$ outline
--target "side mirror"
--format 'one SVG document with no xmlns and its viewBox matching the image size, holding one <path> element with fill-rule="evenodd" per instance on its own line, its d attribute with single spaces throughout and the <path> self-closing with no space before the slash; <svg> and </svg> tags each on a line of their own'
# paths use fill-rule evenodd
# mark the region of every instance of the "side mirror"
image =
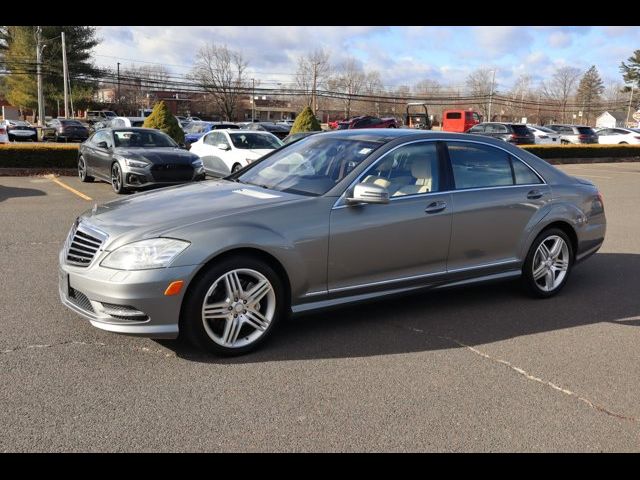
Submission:
<svg viewBox="0 0 640 480">
<path fill-rule="evenodd" d="M 224 143 L 219 143 L 218 145 L 217 143 L 217 148 L 218 148 L 225 151 L 230 150 L 230 148 L 228 144 Z"/>
<path fill-rule="evenodd" d="M 373 204 L 385 204 L 389 203 L 389 193 L 386 188 L 378 185 L 372 184 L 358 183 L 354 188 L 351 197 L 347 198 L 346 200 L 348 204 L 370 203 Z"/>
<path fill-rule="evenodd" d="M 179 148 L 183 149 L 188 150 L 188 148 L 186 144 L 184 143 L 180 143 L 178 144 Z"/>
<path fill-rule="evenodd" d="M 108 145 L 107 142 L 103 141 L 97 143 L 97 147 L 105 149 L 108 149 Z"/>
</svg>

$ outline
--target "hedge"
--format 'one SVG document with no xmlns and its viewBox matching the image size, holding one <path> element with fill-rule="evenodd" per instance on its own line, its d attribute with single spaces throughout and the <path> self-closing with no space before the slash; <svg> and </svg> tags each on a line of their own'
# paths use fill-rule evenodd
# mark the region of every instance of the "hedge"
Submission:
<svg viewBox="0 0 640 480">
<path fill-rule="evenodd" d="M 0 144 L 0 168 L 76 168 L 79 144 L 31 143 L 12 143 L 8 144 Z M 527 145 L 520 147 L 543 159 L 568 159 L 575 158 L 579 159 L 616 158 L 635 158 L 640 160 L 640 145 L 611 145 L 590 144 L 586 145 Z"/>
<path fill-rule="evenodd" d="M 560 146 L 554 145 L 524 145 L 520 147 L 541 158 L 546 159 L 577 158 L 603 158 L 612 157 L 616 158 L 629 157 L 640 157 L 640 145 L 616 145 L 594 144 L 586 144 L 582 145 L 573 144 Z"/>
<path fill-rule="evenodd" d="M 0 168 L 74 168 L 77 166 L 78 151 L 79 144 L 64 144 L 30 143 L 21 144 L 15 143 L 9 144 L 0 144 Z"/>
</svg>

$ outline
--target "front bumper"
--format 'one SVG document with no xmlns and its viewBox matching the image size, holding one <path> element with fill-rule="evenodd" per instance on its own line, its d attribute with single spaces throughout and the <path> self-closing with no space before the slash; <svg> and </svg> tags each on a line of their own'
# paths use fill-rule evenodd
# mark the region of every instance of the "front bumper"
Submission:
<svg viewBox="0 0 640 480">
<path fill-rule="evenodd" d="M 162 181 L 155 178 L 149 167 L 139 168 L 141 167 L 132 167 L 121 163 L 124 186 L 128 188 L 142 188 L 156 186 L 167 186 L 191 182 L 192 181 L 205 180 L 205 172 L 204 167 L 193 168 L 193 174 L 188 178 L 172 179 L 164 177 Z"/>
<path fill-rule="evenodd" d="M 179 318 L 182 301 L 188 285 L 198 266 L 175 267 L 137 271 L 122 271 L 101 267 L 99 264 L 108 252 L 99 251 L 96 260 L 88 267 L 77 267 L 65 264 L 64 249 L 60 252 L 59 263 L 59 293 L 62 303 L 70 309 L 89 320 L 94 327 L 104 330 L 117 333 L 155 338 L 177 338 L 179 329 Z M 177 280 L 185 280 L 185 286 L 178 295 L 165 296 L 164 291 L 170 283 Z"/>
</svg>

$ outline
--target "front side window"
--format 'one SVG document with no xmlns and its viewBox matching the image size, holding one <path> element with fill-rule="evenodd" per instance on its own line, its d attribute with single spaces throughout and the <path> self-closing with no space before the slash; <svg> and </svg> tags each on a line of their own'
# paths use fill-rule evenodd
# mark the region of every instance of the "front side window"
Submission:
<svg viewBox="0 0 640 480">
<path fill-rule="evenodd" d="M 456 189 L 463 189 L 514 185 L 508 152 L 486 145 L 461 142 L 447 142 L 448 150 L 453 172 Z"/>
<path fill-rule="evenodd" d="M 440 173 L 437 146 L 435 142 L 425 142 L 412 144 L 400 147 L 386 155 L 383 159 L 375 164 L 363 177 L 362 183 L 369 183 L 384 187 L 388 190 L 390 197 L 396 197 L 434 192 L 440 191 Z"/>
<path fill-rule="evenodd" d="M 247 171 L 234 179 L 242 183 L 256 185 L 275 190 L 313 196 L 317 196 L 325 194 L 366 159 L 370 154 L 384 144 L 382 142 L 345 138 L 325 137 L 318 135 L 290 144 L 267 158 L 249 167 Z M 236 136 L 231 132 L 230 137 Z"/>
</svg>

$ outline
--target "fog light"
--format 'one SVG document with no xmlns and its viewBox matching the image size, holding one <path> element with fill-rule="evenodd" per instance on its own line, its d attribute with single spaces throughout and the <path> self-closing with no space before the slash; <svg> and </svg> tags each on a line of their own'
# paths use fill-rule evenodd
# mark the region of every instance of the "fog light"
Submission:
<svg viewBox="0 0 640 480">
<path fill-rule="evenodd" d="M 170 284 L 167 288 L 164 293 L 165 296 L 170 296 L 179 294 L 181 290 L 184 283 L 185 282 L 181 280 L 179 281 L 175 281 Z"/>
</svg>

